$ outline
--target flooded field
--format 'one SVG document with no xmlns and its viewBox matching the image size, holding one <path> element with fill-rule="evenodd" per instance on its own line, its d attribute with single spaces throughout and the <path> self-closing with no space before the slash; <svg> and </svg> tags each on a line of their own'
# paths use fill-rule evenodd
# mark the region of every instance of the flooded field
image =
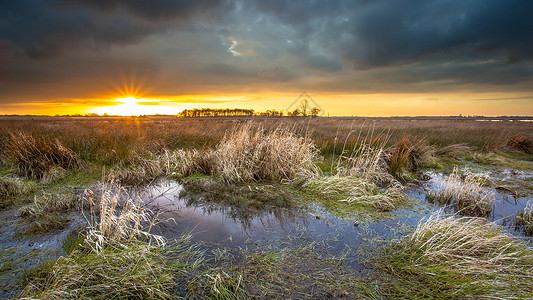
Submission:
<svg viewBox="0 0 533 300">
<path fill-rule="evenodd" d="M 340 145 L 330 144 L 326 129 L 318 127 L 313 140 L 302 130 L 276 124 L 267 129 L 245 123 L 204 148 L 160 149 L 118 158 L 118 147 L 103 157 L 97 148 L 74 146 L 85 159 L 60 144 L 23 135 L 9 137 L 0 186 L 2 200 L 0 214 L 0 298 L 52 298 L 67 294 L 69 298 L 99 298 L 102 293 L 119 297 L 170 299 L 182 297 L 195 299 L 366 298 L 370 299 L 423 298 L 467 298 L 473 295 L 495 295 L 500 298 L 532 297 L 529 287 L 533 282 L 533 242 L 531 236 L 533 220 L 533 169 L 526 136 L 514 134 L 491 152 L 478 150 L 466 144 L 432 145 L 422 138 L 405 135 L 390 144 L 390 135 L 352 139 L 349 133 Z M 50 151 L 64 160 L 46 161 L 43 151 Z M 24 154 L 35 159 L 27 159 L 16 152 L 39 147 L 46 149 Z M 478 126 L 504 122 L 472 122 Z M 49 163 L 33 165 L 37 159 Z"/>
</svg>

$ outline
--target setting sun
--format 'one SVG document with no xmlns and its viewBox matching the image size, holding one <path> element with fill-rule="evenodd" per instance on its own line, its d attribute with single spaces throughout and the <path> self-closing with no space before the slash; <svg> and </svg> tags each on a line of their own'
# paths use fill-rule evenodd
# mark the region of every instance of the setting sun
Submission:
<svg viewBox="0 0 533 300">
<path fill-rule="evenodd" d="M 118 98 L 112 101 L 113 102 L 118 104 L 114 105 L 97 107 L 91 110 L 92 113 L 101 114 L 105 114 L 123 116 L 137 116 L 142 115 L 165 114 L 175 114 L 177 110 L 171 108 L 170 112 L 168 106 L 161 106 L 160 103 L 165 102 L 169 102 L 169 100 L 147 99 L 139 99 L 131 96 L 123 98 Z"/>
</svg>

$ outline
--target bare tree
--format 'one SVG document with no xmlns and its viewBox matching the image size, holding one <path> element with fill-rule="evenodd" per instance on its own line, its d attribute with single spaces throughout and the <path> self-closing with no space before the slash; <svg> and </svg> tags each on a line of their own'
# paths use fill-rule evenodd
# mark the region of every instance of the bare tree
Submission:
<svg viewBox="0 0 533 300">
<path fill-rule="evenodd" d="M 308 110 L 309 104 L 307 98 L 305 98 L 300 101 L 299 107 L 302 115 L 305 117 L 308 115 Z"/>
<path fill-rule="evenodd" d="M 321 110 L 322 109 L 320 109 L 317 107 L 313 107 L 311 110 L 311 114 L 313 117 L 317 117 Z"/>
</svg>

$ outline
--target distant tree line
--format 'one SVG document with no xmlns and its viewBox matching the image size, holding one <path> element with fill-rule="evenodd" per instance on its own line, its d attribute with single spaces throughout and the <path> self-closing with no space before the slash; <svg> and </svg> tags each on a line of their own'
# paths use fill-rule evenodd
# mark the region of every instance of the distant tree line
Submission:
<svg viewBox="0 0 533 300">
<path fill-rule="evenodd" d="M 284 112 L 281 110 L 270 109 L 262 112 L 256 112 L 252 109 L 238 109 L 240 108 L 231 109 L 228 108 L 224 109 L 201 108 L 201 109 L 193 108 L 195 109 L 185 109 L 178 114 L 179 117 L 217 117 L 224 116 L 222 117 L 235 116 L 252 116 L 275 117 L 279 117 L 284 116 Z M 309 110 L 305 109 L 297 108 L 287 113 L 287 116 L 291 116 L 293 117 L 300 116 L 309 117 L 307 116 L 316 117 L 321 111 L 318 107 L 314 107 Z"/>
<path fill-rule="evenodd" d="M 233 116 L 253 116 L 255 113 L 253 109 L 238 109 L 240 108 L 230 109 L 229 108 L 223 109 L 202 108 L 200 109 L 195 108 L 193 109 L 185 109 L 178 114 L 178 116 L 187 117 L 200 117 Z"/>
</svg>

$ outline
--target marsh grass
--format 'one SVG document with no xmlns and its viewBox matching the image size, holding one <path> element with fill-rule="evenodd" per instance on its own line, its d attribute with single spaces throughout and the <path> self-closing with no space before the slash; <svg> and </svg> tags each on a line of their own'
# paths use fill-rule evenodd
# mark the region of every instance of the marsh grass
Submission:
<svg viewBox="0 0 533 300">
<path fill-rule="evenodd" d="M 132 187 L 140 187 L 145 186 L 163 177 L 171 178 L 179 180 L 191 175 L 198 173 L 209 175 L 215 173 L 216 163 L 213 150 L 209 149 L 198 150 L 196 149 L 180 149 L 171 151 L 166 149 L 159 154 L 149 153 L 144 157 L 138 154 L 120 162 L 112 167 L 107 175 L 108 181 L 114 181 L 122 185 Z"/>
<path fill-rule="evenodd" d="M 0 199 L 4 199 L 10 197 L 18 196 L 24 193 L 23 185 L 21 181 L 14 179 L 5 177 L 1 176 L 3 177 L 0 177 Z"/>
<path fill-rule="evenodd" d="M 516 217 L 515 226 L 523 230 L 528 235 L 533 235 L 533 201 L 529 200 L 523 210 L 518 213 Z"/>
<path fill-rule="evenodd" d="M 5 154 L 8 160 L 15 165 L 20 176 L 41 179 L 54 167 L 60 167 L 66 169 L 79 168 L 82 166 L 82 162 L 77 155 L 73 151 L 66 147 L 57 139 L 48 140 L 42 137 L 34 137 L 33 135 L 20 132 L 18 133 L 12 133 L 6 147 Z"/>
<path fill-rule="evenodd" d="M 78 250 L 74 250 L 70 255 L 60 258 L 52 265 L 48 271 L 37 272 L 35 278 L 26 288 L 23 295 L 27 297 L 46 299 L 78 299 L 82 298 L 97 299 L 113 299 L 118 298 L 141 299 L 168 299 L 172 298 L 171 292 L 174 285 L 174 279 L 172 269 L 156 247 L 137 242 L 132 242 L 118 246 L 108 247 L 98 252 Z"/>
<path fill-rule="evenodd" d="M 242 218 L 246 218 L 247 214 L 278 208 L 298 207 L 307 199 L 303 199 L 297 188 L 290 184 L 257 182 L 245 183 L 230 183 L 210 177 L 206 176 L 195 178 L 188 177 L 184 182 L 184 190 L 180 196 L 187 197 L 191 203 L 199 200 L 198 199 L 212 203 L 219 203 L 231 206 L 230 214 L 236 214 Z"/>
<path fill-rule="evenodd" d="M 430 202 L 453 206 L 456 211 L 461 214 L 473 216 L 487 216 L 492 212 L 495 199 L 494 193 L 483 188 L 487 178 L 468 172 L 462 177 L 458 172 L 458 168 L 454 168 L 453 172 L 449 175 L 437 189 L 431 190 L 426 193 L 426 199 Z"/>
<path fill-rule="evenodd" d="M 214 151 L 207 147 L 206 149 L 190 149 L 184 150 L 180 149 L 172 151 L 166 150 L 158 157 L 164 174 L 172 178 L 180 179 L 197 173 L 209 175 L 214 173 L 216 166 Z"/>
<path fill-rule="evenodd" d="M 446 158 L 454 160 L 458 160 L 461 157 L 467 156 L 469 154 L 473 152 L 474 152 L 474 148 L 464 143 L 460 144 L 454 144 L 448 145 L 439 149 L 435 151 L 435 155 Z"/>
<path fill-rule="evenodd" d="M 435 214 L 425 220 L 421 220 L 414 232 L 398 241 L 392 242 L 387 246 L 376 260 L 374 264 L 392 276 L 391 283 L 383 285 L 391 297 L 404 298 L 434 298 L 469 298 L 473 297 L 490 298 L 528 298 L 533 296 L 531 288 L 533 281 L 533 250 L 521 241 L 502 231 L 502 228 L 481 218 L 467 218 L 445 217 L 439 214 Z"/>
<path fill-rule="evenodd" d="M 253 127 L 249 122 L 225 135 L 221 142 L 215 149 L 214 156 L 216 167 L 214 168 L 216 173 L 229 182 L 238 182 L 258 180 L 271 180 L 275 181 L 292 180 L 301 177 L 311 177 L 316 175 L 318 171 L 314 163 L 318 153 L 310 138 L 298 136 L 286 127 L 280 126 L 270 131 L 265 130 L 261 127 Z"/>
<path fill-rule="evenodd" d="M 161 164 L 157 157 L 151 155 L 147 159 L 138 154 L 135 154 L 128 158 L 119 162 L 110 169 L 107 175 L 107 180 L 116 182 L 122 185 L 135 187 L 149 184 L 159 177 L 164 175 L 163 169 L 161 168 Z"/>
<path fill-rule="evenodd" d="M 331 170 L 333 175 L 348 177 L 358 177 L 368 181 L 375 181 L 379 182 L 388 181 L 386 169 L 383 159 L 385 145 L 388 141 L 389 135 L 386 133 L 375 134 L 373 126 L 366 131 L 362 126 L 358 131 L 350 127 L 348 132 L 343 140 L 339 136 L 338 131 L 333 142 L 333 155 L 331 161 Z M 336 155 L 337 151 L 340 154 Z"/>
<path fill-rule="evenodd" d="M 521 133 L 516 133 L 516 134 L 509 138 L 509 139 L 506 144 L 506 146 L 514 150 L 521 151 L 528 154 L 532 154 L 533 152 L 533 141 Z"/>
<path fill-rule="evenodd" d="M 409 135 L 403 135 L 396 144 L 388 148 L 384 151 L 389 173 L 399 180 L 406 181 L 414 177 L 414 173 L 422 166 L 431 164 L 435 162 L 435 152 L 434 148 L 428 144 L 425 138 L 421 138 Z"/>
<path fill-rule="evenodd" d="M 92 210 L 91 226 L 84 234 L 65 240 L 64 247 L 66 255 L 33 271 L 33 278 L 24 290 L 22 297 L 49 299 L 78 299 L 82 298 L 99 299 L 174 299 L 174 289 L 179 277 L 183 282 L 190 276 L 189 272 L 201 264 L 201 250 L 190 242 L 190 236 L 185 235 L 166 248 L 166 241 L 161 237 L 151 234 L 141 226 L 147 221 L 148 213 L 137 202 L 129 198 L 120 187 L 112 184 L 103 184 L 102 195 L 97 198 L 90 192 L 86 191 L 85 200 L 98 207 Z"/>
<path fill-rule="evenodd" d="M 34 196 L 32 202 L 23 206 L 19 209 L 21 218 L 23 218 L 21 222 L 25 224 L 20 234 L 25 235 L 35 235 L 62 229 L 65 227 L 69 220 L 69 219 L 64 213 L 76 207 L 79 208 L 80 202 L 79 197 L 69 193 L 52 193 L 42 192 Z"/>
<path fill-rule="evenodd" d="M 382 212 L 387 212 L 395 209 L 401 203 L 405 201 L 405 196 L 399 187 L 380 188 L 374 183 L 359 177 L 339 176 L 332 176 L 322 177 L 311 180 L 304 184 L 310 190 L 322 196 L 324 205 L 339 213 L 343 217 L 347 217 L 357 213 L 364 215 L 366 210 L 373 209 Z M 346 206 L 346 209 L 334 209 L 340 206 Z"/>
<path fill-rule="evenodd" d="M 237 250 L 219 249 L 213 254 L 214 264 L 208 269 L 202 271 L 189 285 L 190 292 L 188 296 L 194 298 L 199 296 L 203 299 L 308 299 L 341 298 L 352 299 L 363 296 L 369 296 L 371 288 L 360 280 L 348 266 L 346 254 L 335 255 L 330 253 L 326 244 L 313 242 L 299 245 L 288 245 L 282 248 L 254 246 L 246 249 L 242 248 Z"/>
<path fill-rule="evenodd" d="M 140 198 L 134 199 L 130 198 L 125 189 L 111 182 L 101 184 L 101 197 L 94 197 L 94 195 L 90 190 L 86 190 L 82 200 L 91 205 L 91 215 L 90 226 L 86 236 L 85 242 L 93 251 L 98 252 L 104 249 L 109 244 L 113 245 L 146 239 L 149 243 L 154 242 L 160 246 L 164 246 L 166 241 L 163 237 L 149 233 L 151 227 L 150 218 L 150 212 L 147 208 L 143 207 Z M 148 231 L 143 230 L 145 226 L 148 226 Z"/>
<path fill-rule="evenodd" d="M 36 186 L 34 182 L 28 181 L 24 181 L 17 178 L 13 178 L 5 176 L 0 176 L 0 209 L 8 207 L 14 203 L 19 198 L 24 195 L 30 194 L 36 190 Z"/>
</svg>

